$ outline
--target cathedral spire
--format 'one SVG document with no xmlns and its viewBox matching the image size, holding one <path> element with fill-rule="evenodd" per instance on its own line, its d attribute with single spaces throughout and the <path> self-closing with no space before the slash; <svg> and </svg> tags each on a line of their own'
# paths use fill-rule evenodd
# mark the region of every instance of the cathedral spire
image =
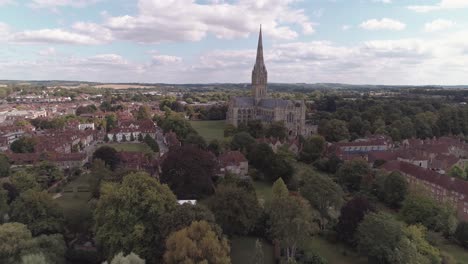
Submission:
<svg viewBox="0 0 468 264">
<path fill-rule="evenodd" d="M 263 65 L 264 65 L 263 52 L 262 34 L 262 28 L 260 24 L 260 29 L 259 33 L 258 44 L 257 50 L 256 65 L 260 66 Z"/>
<path fill-rule="evenodd" d="M 254 98 L 256 103 L 257 103 L 262 99 L 267 97 L 267 71 L 264 62 L 263 52 L 262 33 L 262 29 L 260 24 L 260 29 L 258 42 L 256 60 L 252 73 L 252 94 Z"/>
</svg>

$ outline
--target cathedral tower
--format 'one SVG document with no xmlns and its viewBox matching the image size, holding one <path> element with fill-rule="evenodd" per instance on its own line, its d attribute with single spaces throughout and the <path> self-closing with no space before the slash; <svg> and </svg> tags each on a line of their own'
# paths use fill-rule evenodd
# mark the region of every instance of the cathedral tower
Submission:
<svg viewBox="0 0 468 264">
<path fill-rule="evenodd" d="M 252 73 L 252 95 L 255 99 L 255 103 L 258 103 L 262 99 L 267 97 L 267 71 L 264 63 L 263 54 L 262 34 L 261 25 L 259 35 L 257 51 L 256 60 Z"/>
</svg>

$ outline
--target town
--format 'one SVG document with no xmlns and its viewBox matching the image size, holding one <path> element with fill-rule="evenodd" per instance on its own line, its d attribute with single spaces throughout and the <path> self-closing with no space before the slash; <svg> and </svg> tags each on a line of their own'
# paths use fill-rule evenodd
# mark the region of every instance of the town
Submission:
<svg viewBox="0 0 468 264">
<path fill-rule="evenodd" d="M 458 0 L 404 1 L 378 0 L 346 1 L 255 1 L 147 0 L 125 1 L 87 0 L 0 0 L 0 225 L 0 264 L 395 264 L 468 264 L 468 108 L 466 16 L 467 3 Z"/>
</svg>

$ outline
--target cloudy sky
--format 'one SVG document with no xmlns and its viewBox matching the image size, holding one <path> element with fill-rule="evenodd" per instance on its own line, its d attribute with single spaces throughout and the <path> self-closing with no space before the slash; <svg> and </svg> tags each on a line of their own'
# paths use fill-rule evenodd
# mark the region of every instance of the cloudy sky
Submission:
<svg viewBox="0 0 468 264">
<path fill-rule="evenodd" d="M 49 79 L 113 82 L 154 82 L 177 83 L 249 82 L 254 61 L 259 25 L 263 24 L 265 57 L 270 82 L 332 82 L 360 84 L 468 84 L 468 0 L 223 0 L 0 0 L 0 79 L 44 80 Z"/>
</svg>

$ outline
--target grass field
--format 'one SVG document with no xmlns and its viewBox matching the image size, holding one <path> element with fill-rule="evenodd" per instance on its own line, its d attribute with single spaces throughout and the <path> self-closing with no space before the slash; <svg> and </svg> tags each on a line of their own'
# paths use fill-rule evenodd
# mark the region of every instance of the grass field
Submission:
<svg viewBox="0 0 468 264">
<path fill-rule="evenodd" d="M 70 182 L 65 186 L 64 185 L 64 190 L 72 190 L 68 192 L 62 192 L 62 196 L 56 199 L 56 200 L 63 210 L 65 215 L 66 215 L 70 212 L 82 211 L 81 210 L 85 211 L 89 210 L 88 202 L 92 194 L 89 192 L 88 176 L 86 173 L 76 179 Z M 78 188 L 82 190 L 88 190 L 88 191 L 82 191 L 78 192 Z"/>
<path fill-rule="evenodd" d="M 221 140 L 225 139 L 224 138 L 224 132 L 225 120 L 221 120 L 217 121 L 190 121 L 190 123 L 195 130 L 208 142 L 214 139 Z"/>
<path fill-rule="evenodd" d="M 457 261 L 456 264 L 461 264 L 468 263 L 468 250 L 466 250 L 462 247 L 444 238 L 441 234 L 431 233 L 430 236 L 435 243 L 435 246 L 438 248 L 444 253 L 453 257 L 453 259 Z"/>
<path fill-rule="evenodd" d="M 266 203 L 270 201 L 272 196 L 272 185 L 268 183 L 259 181 L 253 181 L 253 185 L 256 191 L 257 197 L 261 204 L 262 203 Z"/>
<path fill-rule="evenodd" d="M 148 153 L 152 152 L 148 145 L 141 143 L 109 143 L 111 144 L 106 144 L 104 145 L 109 146 L 114 148 L 118 151 L 138 152 L 143 152 Z"/>
<path fill-rule="evenodd" d="M 328 264 L 367 264 L 368 262 L 366 258 L 358 256 L 358 254 L 345 246 L 341 244 L 333 244 L 322 238 L 318 236 L 314 236 L 306 243 L 305 248 L 306 251 L 313 252 L 325 258 L 328 262 Z"/>
<path fill-rule="evenodd" d="M 255 252 L 255 243 L 257 238 L 253 237 L 236 237 L 231 239 L 231 259 L 233 264 L 246 264 L 251 263 L 251 259 Z M 274 264 L 274 257 L 273 246 L 265 241 L 261 240 L 263 249 L 264 257 L 264 264 Z"/>
</svg>

